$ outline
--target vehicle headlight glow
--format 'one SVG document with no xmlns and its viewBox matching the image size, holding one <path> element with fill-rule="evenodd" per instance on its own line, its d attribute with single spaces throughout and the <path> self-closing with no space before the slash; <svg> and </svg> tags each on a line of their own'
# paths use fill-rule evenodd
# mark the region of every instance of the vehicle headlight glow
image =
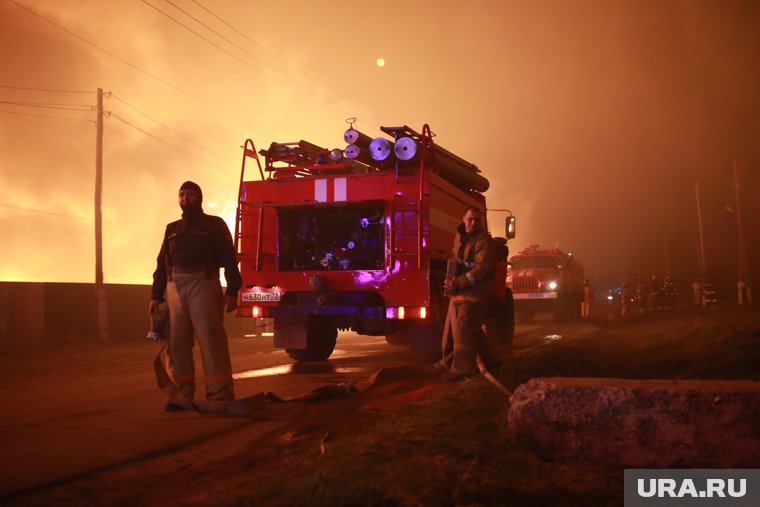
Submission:
<svg viewBox="0 0 760 507">
<path fill-rule="evenodd" d="M 556 290 L 557 286 L 557 282 L 553 281 L 550 281 L 548 284 L 548 288 L 551 290 Z"/>
</svg>

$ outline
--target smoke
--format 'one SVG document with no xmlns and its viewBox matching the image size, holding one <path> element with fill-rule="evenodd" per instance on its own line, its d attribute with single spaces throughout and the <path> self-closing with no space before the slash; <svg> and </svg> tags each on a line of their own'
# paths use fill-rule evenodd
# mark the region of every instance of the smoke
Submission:
<svg viewBox="0 0 760 507">
<path fill-rule="evenodd" d="M 243 141 L 250 137 L 258 146 L 304 139 L 326 148 L 341 147 L 346 117 L 358 116 L 357 129 L 375 136 L 380 125 L 431 126 L 437 143 L 478 166 L 491 183 L 487 206 L 510 209 L 518 218 L 518 238 L 510 245 L 513 252 L 533 243 L 574 251 L 597 286 L 612 286 L 640 274 L 672 272 L 684 282 L 696 276 L 697 237 L 694 182 L 700 180 L 708 267 L 725 280 L 734 279 L 738 261 L 736 215 L 724 210 L 727 203 L 734 205 L 732 162 L 738 161 L 743 195 L 742 208 L 750 260 L 760 253 L 759 183 L 760 37 L 755 25 L 760 9 L 755 2 L 694 3 L 677 1 L 655 4 L 619 1 L 578 4 L 556 1 L 520 2 L 415 2 L 398 9 L 328 2 L 295 1 L 272 5 L 207 4 L 211 10 L 246 34 L 242 36 L 188 1 L 176 3 L 217 32 L 213 33 L 161 0 L 150 2 L 223 48 L 215 47 L 142 2 L 101 3 L 94 0 L 47 3 L 18 1 L 102 49 L 98 49 L 9 2 L 0 3 L 0 60 L 6 85 L 92 92 L 71 94 L 0 88 L 0 101 L 93 104 L 98 86 L 111 94 L 105 101 L 104 178 L 104 265 L 106 282 L 149 282 L 164 225 L 179 215 L 175 194 L 180 182 L 190 178 L 201 183 L 211 212 L 224 216 L 232 227 Z M 6 280 L 88 281 L 94 276 L 94 125 L 95 113 L 2 104 L 0 116 L 1 173 L 0 226 L 10 240 L 2 255 L 0 277 Z M 26 114 L 70 117 L 80 121 L 34 117 Z M 492 230 L 504 215 L 491 214 Z M 382 69 L 374 64 L 379 55 L 387 62 Z"/>
</svg>

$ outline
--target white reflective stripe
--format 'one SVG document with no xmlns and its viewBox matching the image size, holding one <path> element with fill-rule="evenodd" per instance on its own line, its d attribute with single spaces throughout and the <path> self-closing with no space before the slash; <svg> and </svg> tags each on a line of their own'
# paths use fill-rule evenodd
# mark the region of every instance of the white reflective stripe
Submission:
<svg viewBox="0 0 760 507">
<path fill-rule="evenodd" d="M 334 181 L 334 201 L 346 201 L 346 178 L 336 178 Z"/>
<path fill-rule="evenodd" d="M 315 182 L 315 193 L 314 200 L 317 202 L 327 202 L 327 179 L 316 179 Z"/>
</svg>

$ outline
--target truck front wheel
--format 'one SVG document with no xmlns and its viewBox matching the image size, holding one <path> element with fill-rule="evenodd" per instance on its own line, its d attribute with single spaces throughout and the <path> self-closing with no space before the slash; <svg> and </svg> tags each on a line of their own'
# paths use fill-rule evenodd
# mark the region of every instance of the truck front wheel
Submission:
<svg viewBox="0 0 760 507">
<path fill-rule="evenodd" d="M 309 317 L 307 323 L 307 349 L 284 349 L 290 358 L 298 362 L 305 362 L 324 361 L 328 359 L 333 352 L 336 344 L 337 334 L 337 329 L 330 319 L 315 317 Z"/>
</svg>

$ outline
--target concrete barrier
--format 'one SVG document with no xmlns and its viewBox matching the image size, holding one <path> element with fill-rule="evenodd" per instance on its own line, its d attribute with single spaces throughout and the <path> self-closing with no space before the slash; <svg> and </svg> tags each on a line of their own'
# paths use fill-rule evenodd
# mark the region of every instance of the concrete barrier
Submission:
<svg viewBox="0 0 760 507">
<path fill-rule="evenodd" d="M 527 441 L 543 450 L 565 457 L 632 468 L 757 468 L 760 464 L 760 381 L 684 380 L 633 380 L 598 378 L 535 378 L 517 388 L 510 400 L 508 422 L 511 433 L 518 439 Z"/>
</svg>

